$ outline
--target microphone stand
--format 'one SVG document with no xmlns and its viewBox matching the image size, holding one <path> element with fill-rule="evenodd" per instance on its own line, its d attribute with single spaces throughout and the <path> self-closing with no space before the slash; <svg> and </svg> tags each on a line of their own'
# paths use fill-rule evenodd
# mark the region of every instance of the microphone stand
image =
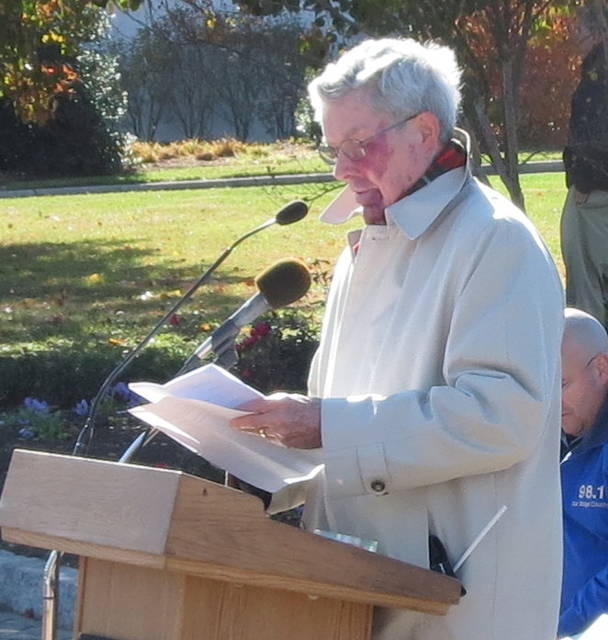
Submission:
<svg viewBox="0 0 608 640">
<path fill-rule="evenodd" d="M 204 284 L 208 281 L 210 276 L 226 259 L 238 245 L 253 235 L 276 223 L 278 217 L 274 217 L 241 236 L 227 248 L 187 291 L 162 317 L 148 334 L 144 338 L 110 373 L 104 381 L 92 402 L 86 421 L 77 438 L 72 454 L 76 456 L 86 454 L 94 433 L 94 422 L 99 404 L 109 387 L 140 353 L 172 315 Z M 60 561 L 62 553 L 56 550 L 52 550 L 47 557 L 43 573 L 43 599 L 42 636 L 43 640 L 55 640 L 57 633 L 57 618 L 59 595 L 59 573 Z M 155 429 L 146 440 L 147 431 L 142 432 L 121 456 L 118 462 L 128 462 L 138 449 L 152 439 L 157 434 Z"/>
<path fill-rule="evenodd" d="M 110 386 L 140 353 L 168 320 L 184 303 L 188 301 L 199 288 L 208 281 L 210 276 L 226 259 L 238 245 L 251 236 L 276 223 L 276 217 L 269 220 L 243 235 L 227 248 L 223 252 L 217 259 L 200 277 L 178 301 L 167 311 L 152 329 L 134 349 L 119 364 L 105 379 L 92 402 L 86 421 L 77 438 L 72 455 L 85 455 L 94 434 L 94 422 L 99 404 Z"/>
</svg>

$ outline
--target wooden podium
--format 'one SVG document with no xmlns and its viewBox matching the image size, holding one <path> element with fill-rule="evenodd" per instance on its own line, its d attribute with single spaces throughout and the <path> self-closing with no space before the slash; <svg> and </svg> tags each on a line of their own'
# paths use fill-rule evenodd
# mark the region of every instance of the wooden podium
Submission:
<svg viewBox="0 0 608 640">
<path fill-rule="evenodd" d="M 0 524 L 5 541 L 80 554 L 79 589 L 74 635 L 89 634 L 115 640 L 364 640 L 370 637 L 373 605 L 411 609 L 441 615 L 460 600 L 460 584 L 458 580 L 294 528 L 266 517 L 260 500 L 238 491 L 176 471 L 22 450 L 15 450 L 0 502 Z"/>
</svg>

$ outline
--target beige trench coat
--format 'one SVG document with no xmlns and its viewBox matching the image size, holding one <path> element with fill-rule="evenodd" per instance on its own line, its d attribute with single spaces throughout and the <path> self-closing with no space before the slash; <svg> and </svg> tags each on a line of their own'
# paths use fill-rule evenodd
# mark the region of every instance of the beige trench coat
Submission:
<svg viewBox="0 0 608 640">
<path fill-rule="evenodd" d="M 305 497 L 292 490 L 291 503 L 305 499 L 306 528 L 322 528 L 378 541 L 381 553 L 428 568 L 428 533 L 438 534 L 454 563 L 503 504 L 507 512 L 457 573 L 469 593 L 444 617 L 394 610 L 377 610 L 373 638 L 384 640 L 550 640 L 555 638 L 561 577 L 561 510 L 558 469 L 560 413 L 560 350 L 563 310 L 562 286 L 549 253 L 528 219 L 503 197 L 477 183 L 464 168 L 449 171 L 419 191 L 387 208 L 387 226 L 368 226 L 362 232 L 357 253 L 348 247 L 338 261 L 328 301 L 321 342 L 310 374 L 310 396 L 321 396 L 324 474 L 308 484 Z M 350 212 L 333 210 L 331 222 L 340 222 Z"/>
</svg>

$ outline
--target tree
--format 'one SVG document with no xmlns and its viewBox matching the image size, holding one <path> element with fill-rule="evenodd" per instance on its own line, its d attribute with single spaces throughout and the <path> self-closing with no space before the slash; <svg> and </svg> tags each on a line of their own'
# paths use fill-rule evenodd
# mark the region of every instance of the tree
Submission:
<svg viewBox="0 0 608 640">
<path fill-rule="evenodd" d="M 440 40 L 456 50 L 465 70 L 465 78 L 463 109 L 465 126 L 473 131 L 480 144 L 487 153 L 514 201 L 523 208 L 524 200 L 519 180 L 518 165 L 518 126 L 520 102 L 519 89 L 524 71 L 528 44 L 532 35 L 543 29 L 551 29 L 554 17 L 572 6 L 574 2 L 566 0 L 465 0 L 442 2 L 428 0 L 238 0 L 239 6 L 255 15 L 276 15 L 282 11 L 311 10 L 316 14 L 315 28 L 324 27 L 326 22 L 345 38 L 360 33 L 377 36 L 395 33 L 395 25 L 401 25 L 400 34 Z M 492 92 L 494 77 L 499 79 L 497 95 Z M 324 40 L 332 36 L 331 30 L 325 30 Z M 490 120 L 489 113 L 495 114 L 495 121 Z"/>
<path fill-rule="evenodd" d="M 23 122 L 47 123 L 53 116 L 53 97 L 60 93 L 69 93 L 73 88 L 73 82 L 77 76 L 74 61 L 82 51 L 82 44 L 96 40 L 99 28 L 99 17 L 111 0 L 0 0 L 0 96 L 11 103 L 16 114 Z M 125 8 L 136 8 L 142 0 L 112 0 L 112 4 Z"/>
<path fill-rule="evenodd" d="M 127 116 L 130 128 L 139 139 L 153 140 L 160 122 L 167 110 L 170 103 L 175 81 L 172 71 L 175 50 L 171 42 L 163 38 L 158 38 L 153 31 L 141 29 L 132 41 L 117 45 L 122 86 L 128 94 Z"/>
<path fill-rule="evenodd" d="M 303 30 L 295 20 L 279 19 L 267 20 L 229 11 L 214 9 L 210 0 L 182 0 L 170 6 L 163 5 L 164 13 L 149 16 L 132 42 L 121 49 L 121 69 L 124 89 L 129 93 L 129 114 L 134 132 L 140 137 L 153 137 L 160 116 L 166 116 L 168 106 L 186 137 L 200 137 L 208 133 L 213 117 L 220 115 L 230 124 L 237 138 L 245 140 L 250 136 L 254 124 L 261 124 L 273 136 L 283 138 L 295 134 L 295 111 L 304 91 L 304 76 L 308 62 L 300 47 Z"/>
</svg>

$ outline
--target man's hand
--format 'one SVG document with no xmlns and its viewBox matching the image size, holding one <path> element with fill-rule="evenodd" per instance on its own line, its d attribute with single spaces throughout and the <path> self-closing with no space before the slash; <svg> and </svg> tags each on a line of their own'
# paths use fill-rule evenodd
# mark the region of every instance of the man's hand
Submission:
<svg viewBox="0 0 608 640">
<path fill-rule="evenodd" d="M 276 393 L 266 398 L 257 399 L 242 405 L 237 409 L 252 412 L 248 415 L 236 418 L 231 421 L 231 427 L 245 431 L 254 432 L 288 447 L 307 449 L 317 448 L 321 446 L 320 412 L 321 402 L 319 398 L 313 398 L 296 394 Z"/>
</svg>

